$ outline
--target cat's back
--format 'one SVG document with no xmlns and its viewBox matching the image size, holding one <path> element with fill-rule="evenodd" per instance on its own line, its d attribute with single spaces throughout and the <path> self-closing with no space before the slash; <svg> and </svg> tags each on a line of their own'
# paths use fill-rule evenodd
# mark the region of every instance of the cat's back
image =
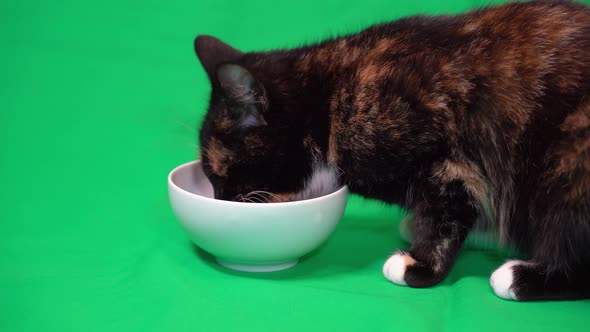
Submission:
<svg viewBox="0 0 590 332">
<path fill-rule="evenodd" d="M 500 101 L 504 97 L 520 103 L 519 107 L 508 107 L 508 109 L 527 108 L 526 104 L 534 104 L 549 91 L 552 95 L 578 93 L 589 88 L 590 80 L 590 7 L 570 1 L 533 1 L 507 4 L 485 8 L 460 15 L 444 16 L 415 16 L 372 27 L 354 35 L 328 42 L 316 48 L 310 58 L 315 60 L 325 72 L 336 72 L 338 76 L 351 76 L 345 81 L 356 82 L 360 86 L 372 85 L 374 81 L 389 82 L 383 89 L 382 94 L 398 94 L 405 97 L 425 95 L 417 101 L 427 105 L 443 105 L 427 99 L 444 99 L 459 107 L 466 108 L 475 102 L 477 95 L 489 93 L 488 97 Z M 419 93 L 417 86 L 428 89 L 427 93 Z"/>
<path fill-rule="evenodd" d="M 585 5 L 568 1 L 534 1 L 536 2 L 515 3 L 484 9 L 456 17 L 457 21 L 454 32 L 457 40 L 464 40 L 469 47 L 469 54 L 473 56 L 486 56 L 495 63 L 518 66 L 532 70 L 539 70 L 545 72 L 557 69 L 565 70 L 569 68 L 558 68 L 564 64 L 573 65 L 579 70 L 588 74 L 587 70 L 581 68 L 590 65 L 590 8 Z"/>
<path fill-rule="evenodd" d="M 473 133 L 485 131 L 486 127 L 495 127 L 491 138 L 498 137 L 500 132 L 510 133 L 510 138 L 496 144 L 507 148 L 534 139 L 537 145 L 546 147 L 555 136 L 551 135 L 565 119 L 569 115 L 582 108 L 590 93 L 590 7 L 571 1 L 534 1 L 508 4 L 486 8 L 455 16 L 416 17 L 396 22 L 376 28 L 375 32 L 381 29 L 380 38 L 403 35 L 413 36 L 397 44 L 391 52 L 406 53 L 415 60 L 410 64 L 419 77 L 428 79 L 429 92 L 422 102 L 434 111 L 447 111 Z M 445 101 L 441 103 L 433 103 L 430 99 Z M 542 151 L 530 151 L 537 155 Z M 543 138 L 537 139 L 538 132 Z"/>
<path fill-rule="evenodd" d="M 531 2 L 518 2 L 484 8 L 459 15 L 421 16 L 408 17 L 397 21 L 372 27 L 349 39 L 350 44 L 356 43 L 370 51 L 369 55 L 387 55 L 410 56 L 414 58 L 437 57 L 441 60 L 459 61 L 469 57 L 480 57 L 477 62 L 483 66 L 485 58 L 491 61 L 490 65 L 506 61 L 518 61 L 524 66 L 529 65 L 534 66 L 536 61 L 543 61 L 550 64 L 557 64 L 559 60 L 568 61 L 589 62 L 590 48 L 590 7 L 571 1 L 533 1 Z"/>
</svg>

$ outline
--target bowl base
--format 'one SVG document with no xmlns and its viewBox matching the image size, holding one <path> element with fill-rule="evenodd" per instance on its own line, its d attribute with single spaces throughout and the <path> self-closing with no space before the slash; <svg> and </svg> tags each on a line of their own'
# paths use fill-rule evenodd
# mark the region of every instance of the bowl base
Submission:
<svg viewBox="0 0 590 332">
<path fill-rule="evenodd" d="M 271 272 L 283 270 L 290 268 L 297 264 L 298 260 L 283 262 L 264 264 L 248 264 L 238 263 L 227 261 L 216 257 L 217 262 L 221 265 L 227 268 L 240 271 L 247 272 Z"/>
</svg>

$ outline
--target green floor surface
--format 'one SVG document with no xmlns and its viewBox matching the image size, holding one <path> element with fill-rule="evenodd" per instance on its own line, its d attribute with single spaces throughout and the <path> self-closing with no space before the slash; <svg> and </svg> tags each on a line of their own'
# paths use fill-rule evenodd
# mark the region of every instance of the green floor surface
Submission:
<svg viewBox="0 0 590 332">
<path fill-rule="evenodd" d="M 454 13 L 481 5 L 483 1 L 364 1 L 304 0 L 295 2 L 194 0 L 190 1 L 4 1 L 0 2 L 0 181 L 2 187 L 0 213 L 0 331 L 482 331 L 590 331 L 590 302 L 514 303 L 497 299 L 488 285 L 488 276 L 506 258 L 495 252 L 464 251 L 451 275 L 439 286 L 429 289 L 411 289 L 393 285 L 383 278 L 380 270 L 387 255 L 403 245 L 396 230 L 402 213 L 397 208 L 353 197 L 339 227 L 323 248 L 288 271 L 260 275 L 228 272 L 214 264 L 209 256 L 193 247 L 175 220 L 167 200 L 166 177 L 169 169 L 196 157 L 196 126 L 203 114 L 209 87 L 205 76 L 192 51 L 192 40 L 197 33 L 214 34 L 244 50 L 295 46 L 337 34 L 356 31 L 370 24 L 417 13 Z"/>
</svg>

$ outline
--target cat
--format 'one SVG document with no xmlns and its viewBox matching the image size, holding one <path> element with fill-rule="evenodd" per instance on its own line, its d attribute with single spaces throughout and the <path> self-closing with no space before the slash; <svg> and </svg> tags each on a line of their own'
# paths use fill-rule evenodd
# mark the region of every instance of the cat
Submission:
<svg viewBox="0 0 590 332">
<path fill-rule="evenodd" d="M 585 5 L 568 1 L 534 1 L 492 6 L 453 16 L 416 16 L 373 26 L 358 33 L 295 49 L 244 53 L 211 36 L 201 35 L 194 40 L 196 53 L 212 85 L 210 103 L 200 131 L 201 160 L 217 199 L 242 200 L 254 191 L 260 201 L 277 202 L 311 198 L 326 194 L 345 184 L 352 193 L 402 206 L 415 214 L 414 238 L 408 251 L 398 250 L 384 264 L 383 273 L 392 283 L 414 287 L 430 287 L 446 278 L 468 234 L 473 231 L 492 231 L 499 242 L 528 254 L 529 261 L 509 260 L 492 273 L 489 283 L 497 296 L 511 301 L 590 299 L 590 9 Z"/>
</svg>

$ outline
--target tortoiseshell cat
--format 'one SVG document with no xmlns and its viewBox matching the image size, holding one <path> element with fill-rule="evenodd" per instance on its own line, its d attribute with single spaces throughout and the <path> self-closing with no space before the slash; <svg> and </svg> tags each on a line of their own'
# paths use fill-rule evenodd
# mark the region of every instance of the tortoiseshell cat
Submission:
<svg viewBox="0 0 590 332">
<path fill-rule="evenodd" d="M 396 252 L 383 266 L 384 276 L 396 284 L 425 288 L 441 281 L 449 272 L 470 230 L 492 230 L 500 241 L 528 253 L 529 261 L 511 260 L 500 267 L 491 275 L 491 286 L 499 297 L 515 300 L 575 299 L 590 298 L 590 8 L 567 0 L 504 4 L 456 16 L 412 17 L 371 27 L 357 34 L 301 48 L 268 52 L 242 53 L 211 36 L 196 37 L 195 50 L 212 83 L 210 106 L 200 134 L 204 169 L 213 184 L 216 198 L 232 201 L 255 191 L 269 201 L 303 199 L 321 195 L 345 183 L 353 193 L 400 205 L 416 213 L 415 238 L 409 250 Z"/>
</svg>

